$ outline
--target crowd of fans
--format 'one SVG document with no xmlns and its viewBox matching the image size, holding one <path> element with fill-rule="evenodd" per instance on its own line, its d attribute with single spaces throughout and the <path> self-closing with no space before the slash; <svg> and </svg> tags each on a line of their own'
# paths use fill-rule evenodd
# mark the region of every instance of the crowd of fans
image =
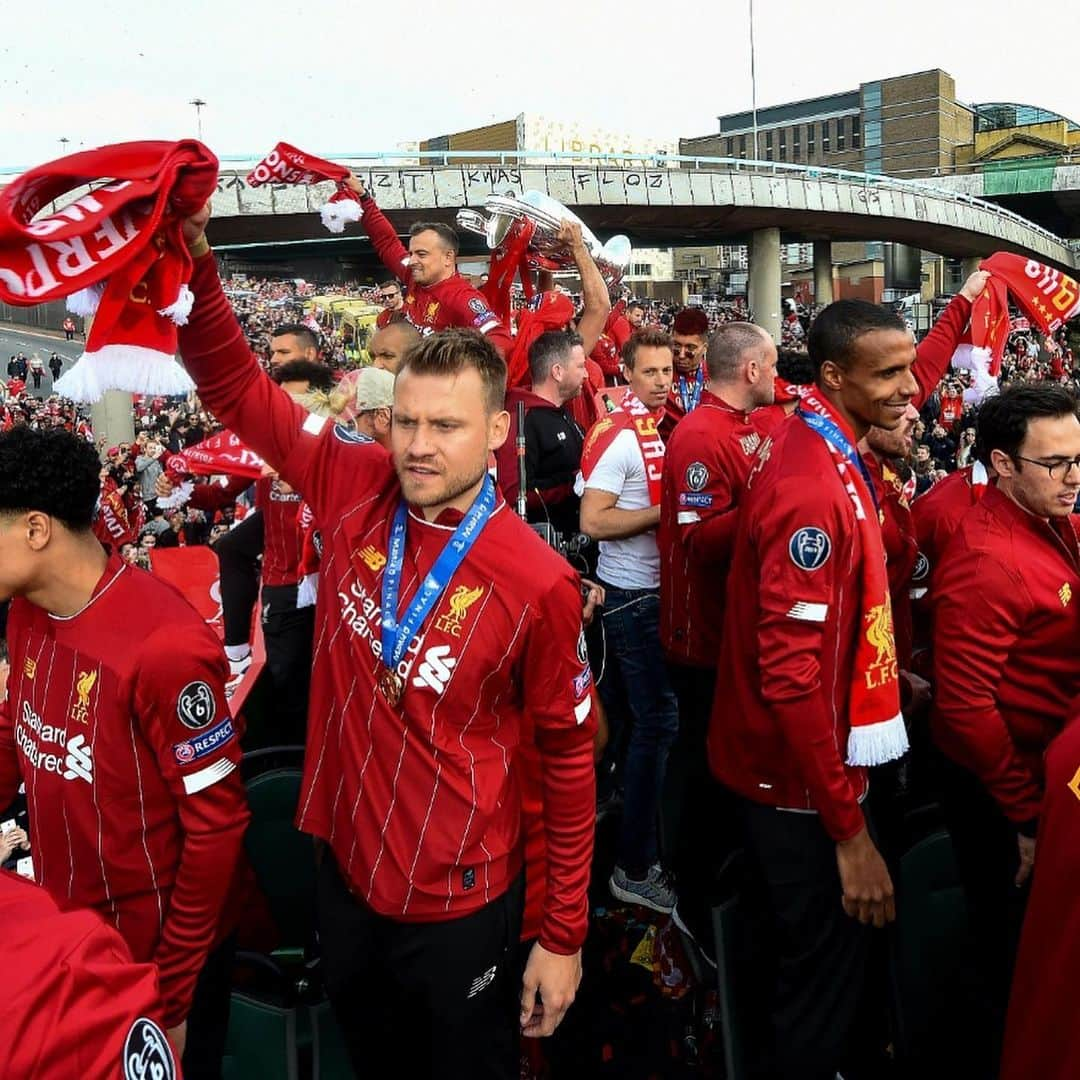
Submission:
<svg viewBox="0 0 1080 1080">
<path fill-rule="evenodd" d="M 385 312 L 364 330 L 312 305 L 315 283 L 232 276 L 211 335 L 198 308 L 180 343 L 200 391 L 182 399 L 135 399 L 133 442 L 109 446 L 94 436 L 86 410 L 41 390 L 42 358 L 11 357 L 0 403 L 0 430 L 65 431 L 100 452 L 97 539 L 125 564 L 152 571 L 154 549 L 209 545 L 219 558 L 229 680 L 240 679 L 252 661 L 251 608 L 261 594 L 269 723 L 281 742 L 307 742 L 307 807 L 322 790 L 313 761 L 336 739 L 337 794 L 299 823 L 321 839 L 320 910 L 325 935 L 387 935 L 387 946 L 327 963 L 327 984 L 359 1074 L 395 1040 L 355 1016 L 374 1004 L 355 982 L 367 962 L 384 975 L 410 953 L 406 934 L 460 911 L 462 922 L 435 947 L 486 958 L 465 983 L 469 1000 L 496 983 L 527 1034 L 551 1034 L 576 994 L 595 820 L 620 820 L 607 874 L 609 898 L 677 928 L 705 983 L 718 966 L 709 909 L 720 866 L 742 851 L 780 972 L 763 1008 L 775 1024 L 758 1066 L 783 1079 L 886 1074 L 885 998 L 864 931 L 904 916 L 890 877 L 898 872 L 897 809 L 946 803 L 927 764 L 931 681 L 945 711 L 964 681 L 944 660 L 934 615 L 922 606 L 920 504 L 939 484 L 963 510 L 978 503 L 979 468 L 1024 507 L 1026 461 L 1072 493 L 1075 433 L 1064 427 L 1025 457 L 1036 421 L 1075 419 L 1079 373 L 1064 329 L 1049 338 L 1023 328 L 1010 335 L 994 395 L 978 401 L 970 373 L 948 365 L 985 274 L 974 276 L 916 352 L 899 316 L 869 304 L 842 301 L 810 316 L 787 312 L 779 351 L 739 299 L 694 306 L 634 299 L 606 286 L 571 233 L 582 293 L 508 299 L 514 334 L 495 316 L 491 294 L 459 279 L 454 234 L 443 225 L 417 225 L 405 253 L 363 189 L 364 225 L 395 280 L 332 289 Z M 414 566 L 438 577 L 422 546 L 441 544 L 495 487 L 547 546 L 529 550 L 527 568 L 481 554 L 434 623 L 447 642 L 412 657 L 387 651 L 386 616 L 370 624 L 396 529 L 428 529 Z M 501 1012 L 459 1014 L 441 966 L 406 972 L 372 1013 L 395 1034 L 420 981 L 428 988 L 412 1022 L 433 1035 L 395 1053 L 446 1054 L 446 1076 L 469 1072 L 454 1056 L 470 1033 L 491 1075 L 509 1075 Z M 864 635 L 878 651 L 865 668 L 867 690 L 893 692 L 906 763 L 841 753 L 847 686 Z M 453 412 L 466 377 L 477 377 L 469 408 L 499 384 L 499 353 L 518 378 L 473 449 L 481 463 L 475 503 L 423 498 L 468 420 Z M 978 810 L 1032 866 L 1034 811 L 1021 820 L 985 761 L 959 736 L 939 747 L 987 805 Z M 469 620 L 506 587 L 502 607 L 549 605 L 547 630 L 528 639 L 532 658 L 514 652 L 522 622 L 496 623 L 466 701 L 451 697 L 468 672 Z M 522 814 L 477 791 L 478 775 L 491 764 L 503 693 L 527 702 L 515 768 Z M 395 717 L 429 690 L 452 710 L 486 711 L 476 734 L 453 718 L 470 765 L 415 716 L 416 736 L 372 732 L 372 713 Z M 224 424 L 262 457 L 261 476 L 192 476 L 170 459 L 222 433 Z M 959 817 L 954 837 L 978 945 L 1020 927 L 977 903 L 1003 886 L 984 866 L 971 871 Z M 508 976 L 465 927 L 510 897 L 504 929 L 532 948 Z M 1014 955 L 1010 952 L 972 1011 L 997 1031 L 969 1076 L 995 1074 Z M 465 822 L 456 859 L 425 838 L 444 767 L 454 775 Z M 379 799 L 409 775 L 410 822 L 393 819 L 395 794 L 372 831 L 360 822 L 368 759 L 381 771 L 368 798 Z M 1031 607 L 975 626 L 971 634 L 1023 640 Z M 992 687 L 983 695 L 1007 743 L 1026 701 L 997 702 Z M 35 838 L 33 819 L 0 835 L 0 854 L 12 864 Z M 365 709 L 368 742 L 342 752 L 344 717 Z M 485 846 L 524 832 L 525 879 L 513 878 L 514 854 Z M 392 894 L 404 849 L 431 877 L 421 889 L 405 865 L 404 900 Z M 393 518 L 402 490 L 414 507 L 439 506 L 435 520 Z M 176 1045 L 204 1047 L 201 1027 L 169 1024 Z M 1055 534 L 1067 573 L 1080 575 L 1076 542 Z M 858 352 L 870 334 L 896 358 L 892 367 Z M 573 1074 L 557 1038 L 547 1056 L 556 1076 Z M 1064 724 L 1064 713 L 1039 729 L 1036 757 Z M 175 757 L 182 766 L 214 749 L 193 744 Z M 550 597 L 533 596 L 534 574 L 550 574 Z M 373 656 L 379 662 L 363 695 L 355 682 Z M 326 626 L 349 625 L 353 638 L 335 646 Z M 953 569 L 941 546 L 929 561 L 937 575 Z M 352 584 L 319 583 L 351 562 Z M 879 383 L 856 382 L 858 366 L 876 364 Z M 442 398 L 425 399 L 416 384 L 442 381 Z M 245 380 L 241 397 L 221 373 L 231 365 Z M 881 551 L 889 580 L 865 569 Z M 1024 674 L 1024 652 L 997 657 Z M 358 503 L 372 474 L 384 487 Z M 326 657 L 357 647 L 340 669 Z M 1054 579 L 1065 611 L 1072 589 Z M 412 923 L 413 889 L 424 916 Z"/>
</svg>

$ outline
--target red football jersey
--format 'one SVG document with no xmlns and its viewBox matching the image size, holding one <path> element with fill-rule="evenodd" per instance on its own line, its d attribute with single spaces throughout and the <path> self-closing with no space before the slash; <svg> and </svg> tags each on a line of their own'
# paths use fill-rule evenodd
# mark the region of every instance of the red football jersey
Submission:
<svg viewBox="0 0 1080 1080">
<path fill-rule="evenodd" d="M 45 889 L 0 869 L 0 918 L 5 926 L 4 961 L 4 1037 L 0 1042 L 0 1073 L 1 1077 L 51 1080 L 132 1080 L 133 1076 L 171 1080 L 181 1077 L 174 1052 L 164 1033 L 156 970 L 152 964 L 134 963 L 123 939 L 96 914 L 83 908 L 63 912 Z"/>
<path fill-rule="evenodd" d="M 256 481 L 255 505 L 263 514 L 264 539 L 261 578 L 263 586 L 285 586 L 298 584 L 300 567 L 303 549 L 303 530 L 298 520 L 302 497 L 296 490 L 289 491 L 281 481 L 264 477 Z"/>
<path fill-rule="evenodd" d="M 678 422 L 667 444 L 662 482 L 661 517 L 657 538 L 661 562 L 661 639 L 667 656 L 679 663 L 714 668 L 718 660 L 724 613 L 725 584 L 734 542 L 738 504 L 762 438 L 787 418 L 781 410 L 766 409 L 744 414 L 705 389 L 699 407 Z"/>
<path fill-rule="evenodd" d="M 475 329 L 484 334 L 504 357 L 508 355 L 513 340 L 509 332 L 497 318 L 487 299 L 459 273 L 430 287 L 413 284 L 408 251 L 400 241 L 394 229 L 370 196 L 365 196 L 361 203 L 363 211 L 362 222 L 370 240 L 387 269 L 401 281 L 406 291 L 404 310 L 409 321 L 423 333 L 454 327 Z"/>
<path fill-rule="evenodd" d="M 201 303 L 183 334 L 182 353 L 208 407 L 265 458 L 280 463 L 281 476 L 303 493 L 321 527 L 323 541 L 300 827 L 328 841 L 351 889 L 377 912 L 402 920 L 430 921 L 454 918 L 478 909 L 503 892 L 521 867 L 520 794 L 514 766 L 525 713 L 529 712 L 541 763 L 549 881 L 541 941 L 554 952 L 573 952 L 584 941 L 595 806 L 589 669 L 581 629 L 581 601 L 576 574 L 499 500 L 491 517 L 411 643 L 397 670 L 406 688 L 399 706 L 391 705 L 377 686 L 383 672 L 380 603 L 391 521 L 402 497 L 388 454 L 370 440 L 305 412 L 261 372 L 221 290 L 212 257 L 197 260 L 193 283 Z M 402 576 L 401 607 L 407 606 L 462 516 L 448 511 L 435 523 L 410 513 Z"/>
<path fill-rule="evenodd" d="M 211 946 L 232 928 L 220 925 L 248 817 L 239 771 L 240 746 L 223 689 L 228 672 L 220 642 L 182 595 L 162 580 L 112 558 L 88 605 L 71 617 L 57 618 L 19 597 L 12 601 L 7 629 L 11 663 L 7 702 L 0 706 L 0 806 L 10 802 L 21 779 L 26 787 L 36 877 L 64 909 L 92 907 L 118 928 L 137 961 L 153 960 L 159 966 L 168 1027 L 186 1017 L 196 977 Z"/>
<path fill-rule="evenodd" d="M 865 825 L 859 802 L 867 788 L 866 770 L 844 764 L 849 732 L 848 702 L 857 637 L 861 630 L 860 590 L 862 547 L 853 505 L 840 480 L 826 442 L 798 419 L 784 423 L 761 445 L 740 509 L 731 571 L 727 583 L 726 611 L 718 671 L 718 687 L 709 730 L 709 757 L 713 772 L 727 787 L 746 798 L 785 809 L 818 811 L 825 831 L 836 841 L 852 838 Z"/>
</svg>

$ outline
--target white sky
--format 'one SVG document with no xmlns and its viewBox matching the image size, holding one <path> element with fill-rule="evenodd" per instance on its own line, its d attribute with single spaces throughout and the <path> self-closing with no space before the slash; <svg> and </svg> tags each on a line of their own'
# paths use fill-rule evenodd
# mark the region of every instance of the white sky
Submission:
<svg viewBox="0 0 1080 1080">
<path fill-rule="evenodd" d="M 747 0 L 705 0 L 693 5 L 662 0 L 552 0 L 524 5 L 430 0 L 366 3 L 361 0 L 195 0 L 77 3 L 73 0 L 5 3 L 0 34 L 0 167 L 34 165 L 59 155 L 61 136 L 70 138 L 69 151 L 128 139 L 194 136 L 193 97 L 204 98 L 203 138 L 218 154 L 264 154 L 281 138 L 316 153 L 394 149 L 395 145 L 529 113 L 639 135 L 676 138 L 716 131 L 716 115 L 751 107 Z M 1027 8 L 1013 0 L 755 0 L 758 107 L 857 87 L 861 81 L 940 66 L 954 76 L 961 101 L 1017 101 L 1049 108 L 1080 122 L 1080 84 L 1072 63 L 1080 25 L 1080 3 Z M 1025 9 L 1038 16 L 1029 28 L 1021 20 Z"/>
</svg>

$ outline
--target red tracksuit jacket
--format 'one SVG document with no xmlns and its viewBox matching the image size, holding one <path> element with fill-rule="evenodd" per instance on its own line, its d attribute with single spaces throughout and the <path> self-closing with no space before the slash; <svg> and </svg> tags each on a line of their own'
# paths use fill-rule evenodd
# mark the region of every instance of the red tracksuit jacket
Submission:
<svg viewBox="0 0 1080 1080">
<path fill-rule="evenodd" d="M 377 253 L 387 269 L 399 279 L 405 288 L 404 310 L 408 319 L 423 333 L 455 327 L 476 329 L 485 335 L 504 357 L 508 355 L 513 341 L 511 335 L 494 314 L 487 299 L 459 274 L 430 287 L 413 284 L 408 251 L 400 241 L 393 227 L 369 194 L 361 200 L 363 226 Z"/>
<path fill-rule="evenodd" d="M 933 606 L 935 695 L 932 730 L 935 741 L 950 758 L 976 774 L 1010 820 L 1021 823 L 1037 818 L 1043 791 L 1043 755 L 1051 739 L 1060 732 L 1068 716 L 1070 703 L 1080 690 L 1080 555 L 1071 521 L 1059 519 L 1053 524 L 1026 512 L 996 487 L 988 487 L 979 503 L 962 518 L 935 572 Z"/>
<path fill-rule="evenodd" d="M 178 1080 L 180 1073 L 172 1048 L 164 1033 L 156 969 L 150 964 L 134 962 L 122 938 L 96 914 L 83 908 L 63 911 L 43 888 L 0 869 L 0 918 L 4 926 L 4 1036 L 0 1043 L 0 1076 L 14 1080 L 127 1080 L 138 1077 Z"/>
<path fill-rule="evenodd" d="M 1045 758 L 1045 793 L 1037 836 L 1036 863 L 1013 979 L 999 1080 L 1074 1080 L 1080 1073 L 1080 1034 L 1072 991 L 1080 958 L 1080 907 L 1075 900 L 1080 891 L 1080 755 L 1080 728 L 1073 708 L 1066 729 L 1052 741 Z"/>
<path fill-rule="evenodd" d="M 762 438 L 787 418 L 781 409 L 762 409 L 748 414 L 736 409 L 705 389 L 699 407 L 679 421 L 667 443 L 662 481 L 661 518 L 657 537 L 661 561 L 661 640 L 668 658 L 683 664 L 713 668 L 718 661 L 724 614 L 725 584 L 735 538 L 738 504 Z"/>
<path fill-rule="evenodd" d="M 195 981 L 210 948 L 233 928 L 223 924 L 223 910 L 236 867 L 249 814 L 238 769 L 240 749 L 224 690 L 227 669 L 220 643 L 198 614 L 172 585 L 112 558 L 89 604 L 76 615 L 60 619 L 18 597 L 12 602 L 7 629 L 11 663 L 8 700 L 0 708 L 0 806 L 10 803 L 21 779 L 26 787 L 36 877 L 63 909 L 92 907 L 117 928 L 137 961 L 152 961 L 159 967 L 168 1027 L 187 1017 Z"/>
<path fill-rule="evenodd" d="M 181 340 L 181 352 L 207 406 L 262 457 L 280 464 L 280 474 L 311 506 L 323 538 L 304 779 L 297 824 L 328 842 L 353 893 L 381 914 L 406 921 L 440 921 L 474 912 L 504 891 L 521 868 L 520 797 L 515 764 L 525 711 L 529 711 L 541 764 L 549 879 L 540 942 L 553 951 L 570 954 L 582 944 L 587 926 L 587 889 L 596 809 L 592 745 L 594 726 L 577 575 L 498 499 L 496 510 L 397 667 L 407 686 L 399 707 L 390 706 L 376 687 L 383 668 L 379 605 L 390 527 L 402 495 L 388 454 L 370 440 L 306 413 L 260 370 L 222 292 L 212 256 L 197 260 L 191 286 L 200 299 Z M 400 603 L 408 604 L 462 515 L 447 511 L 437 523 L 409 515 Z"/>
<path fill-rule="evenodd" d="M 828 834 L 837 842 L 855 836 L 865 824 L 859 803 L 868 788 L 865 770 L 844 765 L 849 730 L 848 697 L 857 636 L 861 632 L 860 583 L 862 551 L 854 510 L 825 442 L 800 420 L 786 422 L 762 444 L 742 502 L 727 593 L 716 694 L 707 747 L 712 771 L 729 789 L 748 799 L 785 809 L 817 811 Z"/>
</svg>

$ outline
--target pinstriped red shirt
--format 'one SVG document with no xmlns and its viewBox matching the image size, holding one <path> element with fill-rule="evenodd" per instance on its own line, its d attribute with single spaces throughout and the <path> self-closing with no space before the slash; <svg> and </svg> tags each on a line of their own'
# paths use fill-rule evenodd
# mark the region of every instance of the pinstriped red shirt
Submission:
<svg viewBox="0 0 1080 1080">
<path fill-rule="evenodd" d="M 264 539 L 261 578 L 263 586 L 281 586 L 294 585 L 298 582 L 302 549 L 303 533 L 298 522 L 298 516 L 302 499 L 298 492 L 286 490 L 280 481 L 264 477 L 256 481 L 255 505 L 263 513 Z"/>
<path fill-rule="evenodd" d="M 169 1026 L 186 1017 L 196 978 L 209 948 L 232 928 L 218 926 L 237 861 L 248 814 L 237 765 L 241 753 L 224 694 L 225 660 L 216 637 L 181 594 L 158 578 L 112 558 L 88 605 L 70 618 L 58 618 L 18 597 L 12 602 L 8 624 L 11 669 L 8 700 L 0 708 L 0 805 L 10 801 L 20 780 L 25 782 L 32 833 L 35 876 L 63 908 L 93 907 L 119 930 L 137 960 L 158 964 Z"/>
<path fill-rule="evenodd" d="M 212 258 L 198 259 L 192 285 L 200 300 L 182 339 L 182 353 L 208 407 L 252 448 L 278 465 L 280 474 L 310 505 L 323 537 L 304 780 L 298 818 L 299 827 L 328 841 L 352 891 L 376 911 L 401 920 L 432 921 L 455 918 L 477 909 L 504 892 L 522 865 L 520 790 L 515 764 L 527 712 L 539 754 L 547 845 L 548 884 L 540 939 L 551 951 L 573 953 L 584 941 L 595 807 L 589 671 L 581 631 L 581 601 L 576 574 L 499 500 L 494 512 L 397 666 L 406 691 L 396 708 L 377 689 L 382 666 L 380 599 L 391 521 L 402 494 L 388 455 L 373 442 L 306 413 L 260 371 L 221 292 Z M 410 514 L 401 583 L 401 605 L 406 606 L 452 533 L 456 517 L 432 523 Z"/>
</svg>

